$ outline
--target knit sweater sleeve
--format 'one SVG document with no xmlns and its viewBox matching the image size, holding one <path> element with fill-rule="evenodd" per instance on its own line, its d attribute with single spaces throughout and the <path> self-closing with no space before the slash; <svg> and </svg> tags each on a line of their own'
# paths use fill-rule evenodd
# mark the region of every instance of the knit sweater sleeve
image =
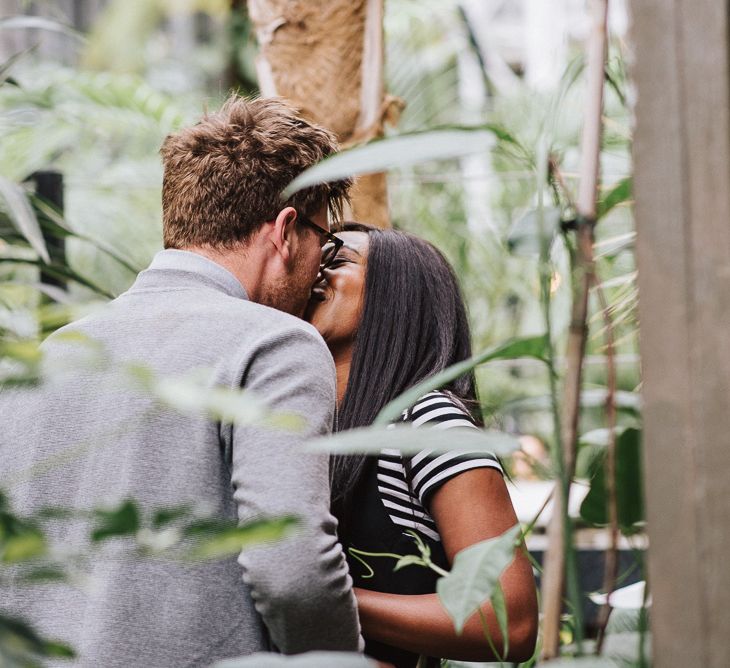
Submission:
<svg viewBox="0 0 730 668">
<path fill-rule="evenodd" d="M 258 426 L 236 426 L 231 433 L 231 461 L 232 479 L 239 520 L 244 523 L 262 518 L 296 515 L 300 524 L 291 537 L 262 547 L 244 549 L 239 558 L 244 580 L 251 589 L 252 597 L 276 647 L 283 653 L 292 654 L 313 650 L 356 651 L 362 647 L 356 604 L 343 551 L 336 535 L 336 521 L 330 513 L 329 460 L 327 455 L 307 452 L 304 445 L 307 438 L 326 434 L 331 430 L 335 400 L 335 378 L 332 357 L 317 332 L 303 323 L 265 337 L 248 355 L 241 377 L 241 385 L 255 396 L 264 400 L 273 411 L 301 416 L 306 426 L 298 431 L 280 430 Z"/>
</svg>

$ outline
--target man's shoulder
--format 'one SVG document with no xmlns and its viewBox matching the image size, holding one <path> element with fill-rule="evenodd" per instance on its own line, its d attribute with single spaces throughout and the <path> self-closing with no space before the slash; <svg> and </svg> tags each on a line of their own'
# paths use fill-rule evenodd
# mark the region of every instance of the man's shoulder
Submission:
<svg viewBox="0 0 730 668">
<path fill-rule="evenodd" d="M 129 300 L 128 296 L 139 297 L 139 293 L 125 293 L 111 302 L 97 314 L 76 322 L 80 325 L 86 324 L 91 325 L 98 321 L 111 320 L 123 320 L 139 317 L 139 309 L 147 313 L 159 311 L 167 315 L 184 320 L 193 320 L 202 325 L 206 323 L 214 326 L 221 330 L 231 328 L 238 332 L 254 331 L 274 335 L 281 332 L 296 332 L 322 341 L 320 334 L 312 325 L 297 317 L 266 305 L 213 290 L 207 290 L 198 292 L 192 291 L 164 293 L 158 293 L 152 303 L 145 299 L 142 304 L 135 304 L 136 308 L 129 308 L 135 301 Z"/>
<path fill-rule="evenodd" d="M 280 310 L 259 303 L 222 296 L 225 303 L 224 309 L 220 303 L 216 309 L 219 314 L 218 322 L 225 321 L 225 327 L 232 327 L 240 332 L 249 334 L 244 337 L 247 343 L 257 343 L 276 342 L 282 340 L 307 343 L 326 350 L 326 344 L 317 329 L 305 320 Z"/>
<path fill-rule="evenodd" d="M 215 331 L 215 344 L 218 349 L 228 348 L 237 364 L 247 364 L 254 358 L 263 355 L 272 360 L 272 356 L 278 358 L 282 364 L 287 364 L 297 357 L 305 357 L 307 362 L 317 365 L 333 366 L 331 355 L 323 338 L 314 326 L 300 318 L 266 305 L 225 295 L 218 294 L 210 300 L 185 307 L 192 310 L 185 315 L 199 324 L 200 328 L 210 334 Z M 206 344 L 211 343 L 210 336 L 205 336 Z"/>
<path fill-rule="evenodd" d="M 273 332 L 290 332 L 302 335 L 306 337 L 312 337 L 321 342 L 322 338 L 318 331 L 311 324 L 300 318 L 280 310 L 258 303 L 248 301 L 244 302 L 249 306 L 246 310 L 246 317 L 252 318 L 263 329 L 267 329 Z"/>
<path fill-rule="evenodd" d="M 247 358 L 263 349 L 273 348 L 287 357 L 304 353 L 324 363 L 330 356 L 327 346 L 318 331 L 309 323 L 297 317 L 262 304 L 211 291 L 204 299 L 181 298 L 173 293 L 164 299 L 159 294 L 154 302 L 134 300 L 130 302 L 123 295 L 95 312 L 60 329 L 49 338 L 43 348 L 75 346 L 86 341 L 95 346 L 106 343 L 114 349 L 132 346 L 137 339 L 155 340 L 155 347 L 194 346 L 200 356 L 219 358 L 225 351 L 235 359 Z"/>
<path fill-rule="evenodd" d="M 254 324 L 256 335 L 248 340 L 259 348 L 274 348 L 288 357 L 303 355 L 307 356 L 320 363 L 331 362 L 331 356 L 322 336 L 315 327 L 300 318 L 264 305 L 252 303 L 248 316 Z"/>
</svg>

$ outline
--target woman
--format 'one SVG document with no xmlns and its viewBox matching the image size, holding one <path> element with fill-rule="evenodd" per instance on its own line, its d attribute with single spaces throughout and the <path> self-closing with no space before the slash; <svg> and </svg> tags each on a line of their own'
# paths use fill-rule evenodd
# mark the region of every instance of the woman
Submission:
<svg viewBox="0 0 730 668">
<path fill-rule="evenodd" d="M 517 522 L 497 459 L 480 453 L 420 454 L 404 458 L 396 451 L 383 451 L 379 457 L 356 456 L 334 457 L 332 467 L 333 511 L 340 521 L 340 535 L 348 555 L 369 655 L 402 667 L 417 665 L 418 655 L 466 660 L 497 660 L 487 642 L 480 614 L 473 615 L 460 636 L 434 593 L 437 575 L 430 569 L 412 565 L 393 573 L 394 559 L 376 554 L 418 554 L 411 529 L 431 548 L 433 562 L 448 570 L 459 550 L 500 534 Z M 471 355 L 469 327 L 457 280 L 445 259 L 433 246 L 410 235 L 349 222 L 338 236 L 345 244 L 323 271 L 323 280 L 314 289 L 307 316 L 327 342 L 336 363 L 339 411 L 337 430 L 370 425 L 384 404 L 425 378 Z M 531 565 L 520 549 L 501 579 L 508 613 L 509 643 L 506 657 L 497 619 L 489 603 L 483 606 L 483 615 L 497 652 L 509 661 L 526 661 L 534 650 L 537 622 L 537 606 Z M 433 426 L 439 429 L 480 425 L 474 374 L 470 373 L 423 397 L 403 416 L 416 427 Z"/>
</svg>

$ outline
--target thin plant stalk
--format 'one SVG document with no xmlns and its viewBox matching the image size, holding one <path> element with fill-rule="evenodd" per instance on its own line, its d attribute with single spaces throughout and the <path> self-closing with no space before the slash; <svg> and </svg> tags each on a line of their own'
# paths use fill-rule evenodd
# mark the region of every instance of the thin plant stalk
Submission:
<svg viewBox="0 0 730 668">
<path fill-rule="evenodd" d="M 553 499 L 554 489 L 549 491 L 549 493 L 541 506 L 530 522 L 528 523 L 522 531 L 522 539 L 526 540 L 527 535 L 531 532 L 534 527 L 552 499 Z"/>
<path fill-rule="evenodd" d="M 567 496 L 564 490 L 565 477 L 565 461 L 563 453 L 563 444 L 555 352 L 552 327 L 551 302 L 552 265 L 550 261 L 550 251 L 551 239 L 546 233 L 544 221 L 544 194 L 543 187 L 547 180 L 548 155 L 541 144 L 538 159 L 538 223 L 540 242 L 539 274 L 540 278 L 540 301 L 543 314 L 547 345 L 547 362 L 552 415 L 554 446 L 551 450 L 553 466 L 558 479 L 552 493 L 555 500 L 553 514 L 548 528 L 549 534 L 557 532 L 557 538 L 549 538 L 549 545 L 546 553 L 543 572 L 543 593 L 547 584 L 560 579 L 561 595 L 550 600 L 551 605 L 549 609 L 545 607 L 543 594 L 543 638 L 552 637 L 559 638 L 560 624 L 563 604 L 562 593 L 562 575 L 555 572 L 556 565 L 563 569 L 563 562 L 550 557 L 550 549 L 559 543 L 559 549 L 564 554 L 565 546 L 563 540 L 568 538 L 564 527 L 568 526 L 568 506 L 560 501 Z"/>
<path fill-rule="evenodd" d="M 638 660 L 638 668 L 648 668 L 649 664 L 646 654 L 646 648 L 645 644 L 648 631 L 648 624 L 647 603 L 650 590 L 648 578 L 645 575 L 644 582 L 645 580 L 644 594 L 639 615 L 639 637 Z M 644 571 L 646 574 L 646 567 Z"/>
<path fill-rule="evenodd" d="M 544 620 L 543 658 L 550 659 L 560 655 L 559 634 L 563 592 L 566 581 L 571 599 L 580 594 L 575 573 L 575 560 L 569 542 L 568 495 L 575 468 L 580 410 L 580 395 L 582 379 L 582 364 L 586 346 L 588 297 L 594 274 L 593 247 L 601 144 L 604 73 L 606 56 L 608 0 L 593 0 L 592 5 L 593 23 L 587 46 L 587 79 L 586 102 L 581 147 L 580 179 L 576 205 L 575 261 L 572 267 L 572 308 L 566 353 L 566 370 L 563 396 L 561 430 L 562 455 L 561 468 L 561 484 L 556 488 L 560 512 L 553 513 L 548 533 L 548 544 L 543 582 L 543 606 Z M 579 599 L 574 607 L 576 618 L 576 643 L 580 654 L 582 637 L 581 608 Z"/>
<path fill-rule="evenodd" d="M 575 200 L 562 172 L 557 158 L 554 154 L 549 157 L 549 170 L 550 180 L 553 185 L 555 195 L 556 205 L 559 205 L 561 200 L 561 193 L 571 211 L 575 212 Z"/>
<path fill-rule="evenodd" d="M 618 571 L 618 546 L 619 532 L 616 478 L 617 439 L 616 434 L 616 405 L 615 398 L 617 386 L 616 373 L 614 331 L 609 306 L 600 282 L 596 280 L 595 289 L 603 314 L 605 325 L 607 372 L 606 416 L 609 439 L 606 456 L 606 486 L 610 544 L 605 554 L 603 588 L 607 598 L 599 613 L 596 652 L 598 656 L 602 651 L 605 633 L 611 609 L 610 597 L 616 586 Z"/>
<path fill-rule="evenodd" d="M 558 479 L 552 493 L 557 497 L 555 506 L 559 512 L 558 518 L 554 513 L 548 526 L 548 537 L 549 545 L 562 546 L 563 561 L 546 556 L 545 562 L 548 572 L 543 581 L 551 584 L 561 580 L 561 589 L 567 589 L 567 597 L 573 612 L 575 631 L 575 641 L 578 656 L 582 653 L 583 623 L 582 595 L 579 582 L 577 557 L 572 538 L 573 527 L 569 513 L 569 498 L 572 475 L 567 476 L 565 467 L 563 435 L 561 431 L 558 404 L 556 400 L 554 423 L 556 427 L 556 441 L 560 446 L 554 450 L 554 469 L 559 472 Z M 555 201 L 559 203 L 564 199 L 569 210 L 574 213 L 576 209 L 576 204 L 554 156 L 550 156 L 547 163 L 550 183 L 554 192 Z M 550 599 L 550 615 L 542 608 L 550 636 L 559 639 L 560 624 L 563 602 L 562 596 L 556 596 Z M 567 236 L 565 240 L 571 269 L 577 265 L 576 252 Z M 557 394 L 555 373 L 550 389 Z M 567 579 L 567 587 L 562 583 Z M 550 284 L 546 284 L 546 291 Z"/>
</svg>

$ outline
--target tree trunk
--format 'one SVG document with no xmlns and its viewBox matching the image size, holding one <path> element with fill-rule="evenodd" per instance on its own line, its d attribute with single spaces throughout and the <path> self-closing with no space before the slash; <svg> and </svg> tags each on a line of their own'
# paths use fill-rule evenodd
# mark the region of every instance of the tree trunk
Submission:
<svg viewBox="0 0 730 668">
<path fill-rule="evenodd" d="M 332 130 L 344 147 L 382 136 L 384 122 L 395 106 L 384 97 L 383 74 L 383 0 L 249 0 L 249 14 L 255 29 L 260 48 L 257 66 L 261 94 L 265 96 L 282 96 L 297 105 L 306 117 Z M 359 220 L 382 227 L 389 227 L 385 174 L 375 174 L 358 178 L 353 191 L 351 216 Z"/>
<path fill-rule="evenodd" d="M 716 0 L 636 0 L 631 3 L 634 56 L 631 75 L 636 87 L 635 183 L 642 389 L 647 522 L 650 545 L 648 560 L 652 599 L 651 619 L 655 665 L 670 668 L 684 666 L 727 667 L 730 630 L 730 528 L 730 463 L 728 398 L 730 394 L 730 224 L 730 14 L 727 3 Z"/>
</svg>

